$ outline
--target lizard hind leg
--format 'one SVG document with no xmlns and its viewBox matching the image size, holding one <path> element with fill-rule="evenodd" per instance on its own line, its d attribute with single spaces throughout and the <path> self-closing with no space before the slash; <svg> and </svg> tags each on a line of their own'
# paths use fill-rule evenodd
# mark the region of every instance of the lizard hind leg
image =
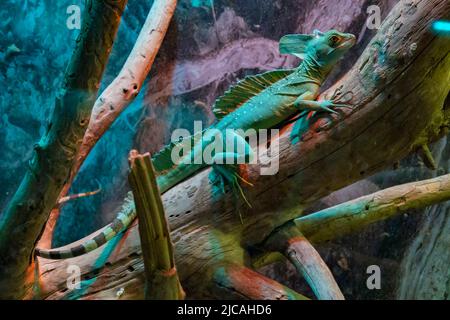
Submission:
<svg viewBox="0 0 450 320">
<path fill-rule="evenodd" d="M 303 111 L 298 117 L 293 126 L 290 137 L 293 144 L 300 142 L 303 136 L 308 130 L 310 126 L 310 118 L 314 115 L 314 111 L 308 112 L 310 111 Z"/>
<path fill-rule="evenodd" d="M 228 185 L 231 189 L 236 198 L 241 197 L 250 208 L 251 206 L 240 184 L 242 182 L 248 185 L 253 186 L 253 185 L 242 177 L 238 172 L 238 168 L 237 161 L 242 158 L 239 154 L 226 152 L 224 153 L 217 153 L 214 157 L 214 164 L 212 165 L 213 169 L 210 175 L 210 178 L 213 184 L 222 194 L 225 193 L 225 185 Z M 232 164 L 225 164 L 227 163 L 234 163 Z"/>
<path fill-rule="evenodd" d="M 310 115 L 308 111 L 302 111 L 295 122 L 291 132 L 291 140 L 292 144 L 295 144 L 301 141 L 302 138 L 306 131 L 308 131 L 310 123 L 309 122 Z"/>
<path fill-rule="evenodd" d="M 212 171 L 210 177 L 213 183 L 213 192 L 223 194 L 225 193 L 225 185 L 230 187 L 236 201 L 236 208 L 242 221 L 242 217 L 238 208 L 238 203 L 239 199 L 243 199 L 246 204 L 251 208 L 251 206 L 239 182 L 241 182 L 251 186 L 254 186 L 239 174 L 239 164 L 250 163 L 254 160 L 254 156 L 253 151 L 249 143 L 240 135 L 232 131 L 228 131 L 226 135 L 225 144 L 226 151 L 231 149 L 226 148 L 232 146 L 231 151 L 216 153 L 213 158 Z"/>
</svg>

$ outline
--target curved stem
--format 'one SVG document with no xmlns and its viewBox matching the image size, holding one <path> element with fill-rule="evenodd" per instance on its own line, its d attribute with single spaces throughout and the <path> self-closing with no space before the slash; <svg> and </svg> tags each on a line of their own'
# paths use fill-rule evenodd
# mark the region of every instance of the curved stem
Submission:
<svg viewBox="0 0 450 320">
<path fill-rule="evenodd" d="M 184 299 L 185 294 L 181 286 L 175 264 L 172 241 L 171 242 L 170 233 L 158 187 L 156 181 L 156 177 L 149 153 L 141 155 L 135 150 L 131 150 L 129 159 L 130 165 L 129 183 L 133 192 L 137 215 L 139 220 L 139 231 L 146 279 L 145 288 L 145 298 L 151 300 L 175 300 Z"/>
<path fill-rule="evenodd" d="M 215 296 L 224 298 L 232 296 L 237 299 L 266 300 L 309 300 L 308 298 L 281 284 L 258 273 L 250 269 L 240 265 L 234 264 L 225 264 L 220 266 L 215 270 L 212 283 Z"/>
<path fill-rule="evenodd" d="M 391 218 L 409 210 L 420 209 L 438 203 L 450 200 L 450 174 L 446 174 L 435 178 L 398 185 L 325 209 L 318 212 L 295 219 L 294 222 L 298 229 L 311 241 L 315 243 L 327 241 L 351 233 L 358 232 L 370 224 L 385 220 Z"/>
<path fill-rule="evenodd" d="M 316 296 L 320 300 L 344 300 L 344 297 L 330 270 L 313 246 L 301 233 L 294 224 L 287 224 L 268 238 L 265 247 L 272 251 L 277 251 L 281 253 L 293 264 L 300 275 L 304 277 Z"/>
<path fill-rule="evenodd" d="M 30 265 L 34 247 L 40 236 L 51 211 L 56 203 L 71 169 L 77 151 L 88 126 L 89 119 L 114 42 L 126 4 L 128 0 L 88 0 L 83 17 L 83 24 L 76 42 L 76 46 L 67 67 L 62 85 L 58 92 L 52 114 L 45 132 L 34 148 L 34 153 L 21 183 L 0 218 L 0 299 L 20 299 L 31 284 L 25 283 Z"/>
</svg>

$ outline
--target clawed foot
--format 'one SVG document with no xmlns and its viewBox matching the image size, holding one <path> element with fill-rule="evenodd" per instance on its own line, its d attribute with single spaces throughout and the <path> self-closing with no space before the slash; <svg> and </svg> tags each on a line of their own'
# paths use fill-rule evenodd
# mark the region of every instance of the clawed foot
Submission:
<svg viewBox="0 0 450 320">
<path fill-rule="evenodd" d="M 292 131 L 291 138 L 294 144 L 295 143 L 301 140 L 304 134 L 308 131 L 310 124 L 316 120 L 311 120 L 315 115 L 317 113 L 325 112 L 330 115 L 333 114 L 337 114 L 339 117 L 328 116 L 329 120 L 327 127 L 334 124 L 336 120 L 341 119 L 342 114 L 332 108 L 352 108 L 352 104 L 350 103 L 353 99 L 353 95 L 354 95 L 352 91 L 342 92 L 342 87 L 338 87 L 330 98 L 326 97 L 325 96 L 325 100 L 315 102 L 314 106 L 309 108 L 307 106 L 304 111 L 296 118 L 296 122 Z M 297 101 L 293 103 L 299 110 L 300 108 L 301 101 Z M 311 110 L 313 113 L 308 114 Z"/>
<path fill-rule="evenodd" d="M 322 100 L 324 101 L 320 101 L 320 106 L 321 110 L 331 113 L 338 114 L 339 116 L 339 113 L 331 108 L 335 108 L 350 107 L 350 104 L 340 103 L 338 101 L 330 100 Z"/>
<path fill-rule="evenodd" d="M 349 103 L 352 101 L 354 94 L 352 91 L 348 91 L 344 93 L 343 94 L 342 87 L 342 86 L 336 89 L 333 94 L 330 98 L 323 101 L 321 103 L 324 107 L 323 109 L 328 112 L 334 113 L 338 113 L 336 111 L 331 109 L 332 107 L 337 108 L 350 108 L 353 106 Z"/>
<path fill-rule="evenodd" d="M 222 193 L 225 193 L 225 184 L 228 184 L 233 192 L 233 194 L 237 196 L 239 195 L 251 209 L 251 205 L 248 201 L 240 185 L 239 181 L 251 186 L 253 185 L 238 174 L 237 170 L 237 166 L 233 165 L 219 165 L 215 164 L 211 173 L 210 178 L 213 184 L 219 188 Z"/>
</svg>

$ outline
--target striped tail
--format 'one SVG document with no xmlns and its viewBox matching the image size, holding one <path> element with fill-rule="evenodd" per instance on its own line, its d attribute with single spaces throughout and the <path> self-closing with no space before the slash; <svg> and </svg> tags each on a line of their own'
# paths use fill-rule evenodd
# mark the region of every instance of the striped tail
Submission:
<svg viewBox="0 0 450 320">
<path fill-rule="evenodd" d="M 76 257 L 85 254 L 94 250 L 105 244 L 121 232 L 127 229 L 136 216 L 136 212 L 134 206 L 130 206 L 130 202 L 127 200 L 125 205 L 115 219 L 101 233 L 94 237 L 87 240 L 83 243 L 75 246 L 62 249 L 57 248 L 48 250 L 36 248 L 34 253 L 38 256 L 48 259 L 64 259 Z"/>
<path fill-rule="evenodd" d="M 97 194 L 101 192 L 101 188 L 98 189 L 90 192 L 87 192 L 71 195 L 63 197 L 58 200 L 58 205 L 61 205 L 73 200 L 79 199 L 80 198 L 92 196 Z"/>
<path fill-rule="evenodd" d="M 53 249 L 45 249 L 35 248 L 35 255 L 48 259 L 54 259 L 54 260 L 71 258 L 83 255 L 96 249 L 105 244 L 121 232 L 128 228 L 131 222 L 135 219 L 136 215 L 132 193 L 130 191 L 122 208 L 122 209 L 113 222 L 108 225 L 100 234 L 86 241 L 82 244 L 62 249 L 57 248 Z M 205 165 L 185 164 L 180 164 L 166 173 L 157 178 L 158 184 L 161 194 L 202 168 Z"/>
<path fill-rule="evenodd" d="M 97 190 L 86 192 L 74 194 L 68 196 L 62 197 L 62 198 L 58 200 L 58 204 L 61 205 L 65 204 L 67 202 L 78 199 L 86 197 L 89 197 L 101 192 L 102 191 L 102 187 L 101 186 L 97 179 L 98 188 Z"/>
</svg>

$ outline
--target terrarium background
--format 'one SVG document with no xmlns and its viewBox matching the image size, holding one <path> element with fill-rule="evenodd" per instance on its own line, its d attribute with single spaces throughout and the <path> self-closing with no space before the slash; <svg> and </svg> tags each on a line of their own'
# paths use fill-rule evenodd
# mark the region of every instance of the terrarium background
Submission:
<svg viewBox="0 0 450 320">
<path fill-rule="evenodd" d="M 339 65 L 327 83 L 332 83 L 350 68 L 375 32 L 366 28 L 367 6 L 374 4 L 379 5 L 384 18 L 397 0 L 180 0 L 174 20 L 142 93 L 99 142 L 83 167 L 72 188 L 71 193 L 90 191 L 101 185 L 101 194 L 69 203 L 64 208 L 56 230 L 53 247 L 77 240 L 111 221 L 127 189 L 127 154 L 132 147 L 142 152 L 157 152 L 169 139 L 173 129 L 182 127 L 192 130 L 194 119 L 208 124 L 214 121 L 210 106 L 230 85 L 246 75 L 268 70 L 295 66 L 299 62 L 294 58 L 277 55 L 277 41 L 283 34 L 335 28 L 358 35 L 358 45 Z M 74 4 L 84 6 L 83 0 L 3 0 L 0 5 L 0 52 L 13 43 L 21 50 L 20 54 L 8 60 L 0 58 L 0 84 L 3 89 L 0 101 L 0 186 L 0 210 L 4 207 L 20 182 L 35 143 L 44 131 L 67 62 L 71 54 L 78 31 L 66 28 L 67 6 Z M 411 212 L 395 219 L 372 226 L 364 232 L 323 245 L 318 249 L 330 267 L 347 299 L 435 298 L 447 300 L 450 287 L 448 272 L 450 235 L 449 203 L 443 203 L 426 209 L 425 215 Z M 439 166 L 437 173 L 426 169 L 416 156 L 412 155 L 393 168 L 334 193 L 315 204 L 309 211 L 313 211 L 394 185 L 438 175 L 449 171 L 450 148 L 445 137 L 432 147 Z M 120 69 L 133 45 L 153 1 L 129 0 L 103 83 L 108 85 Z M 308 293 L 306 285 L 288 264 L 275 264 L 260 271 L 299 291 Z M 373 264 L 380 265 L 382 272 L 382 290 L 368 290 L 366 286 L 366 268 Z M 212 72 L 211 64 L 219 69 Z"/>
</svg>

